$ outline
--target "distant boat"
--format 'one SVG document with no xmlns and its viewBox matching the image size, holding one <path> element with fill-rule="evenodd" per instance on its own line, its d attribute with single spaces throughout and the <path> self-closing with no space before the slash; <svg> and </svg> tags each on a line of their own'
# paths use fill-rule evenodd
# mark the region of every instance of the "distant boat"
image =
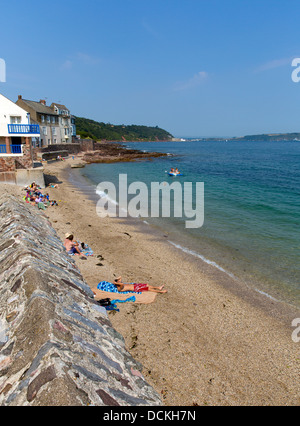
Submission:
<svg viewBox="0 0 300 426">
<path fill-rule="evenodd" d="M 171 176 L 182 176 L 182 173 L 168 172 L 168 175 Z"/>
</svg>

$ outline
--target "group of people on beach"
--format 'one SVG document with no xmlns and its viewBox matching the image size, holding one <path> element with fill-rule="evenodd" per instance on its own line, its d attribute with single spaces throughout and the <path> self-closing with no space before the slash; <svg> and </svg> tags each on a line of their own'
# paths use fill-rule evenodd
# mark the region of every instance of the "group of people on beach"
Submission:
<svg viewBox="0 0 300 426">
<path fill-rule="evenodd" d="M 142 292 L 147 291 L 159 293 L 166 293 L 168 290 L 164 290 L 164 286 L 156 287 L 152 286 L 148 284 L 140 283 L 123 283 L 121 277 L 119 277 L 112 283 L 108 283 L 112 286 L 115 286 L 118 292 L 126 292 L 130 291 L 135 292 Z M 68 254 L 72 255 L 81 256 L 82 258 L 86 258 L 83 248 L 85 247 L 81 245 L 85 243 L 80 243 L 74 239 L 74 235 L 71 233 L 66 233 L 65 236 L 64 246 Z"/>
<path fill-rule="evenodd" d="M 156 287 L 152 286 L 148 284 L 140 283 L 123 283 L 121 277 L 118 277 L 113 283 L 109 283 L 109 285 L 115 287 L 119 293 L 131 291 L 134 292 L 142 292 L 147 291 L 159 293 L 166 293 L 168 290 L 164 290 L 164 286 Z M 73 255 L 79 256 L 84 259 L 86 259 L 83 248 L 82 244 L 85 243 L 80 243 L 74 239 L 74 235 L 71 233 L 66 233 L 65 236 L 64 246 L 68 254 Z"/>
<path fill-rule="evenodd" d="M 32 204 L 30 205 L 36 206 L 40 209 L 45 210 L 47 207 L 52 206 L 58 206 L 56 200 L 50 200 L 49 193 L 47 193 L 43 194 L 41 191 L 41 187 L 34 182 L 33 181 L 30 185 L 25 187 L 24 190 L 26 191 L 26 195 L 23 196 L 23 200 L 27 203 Z"/>
<path fill-rule="evenodd" d="M 47 192 L 43 194 L 41 191 L 41 187 L 34 182 L 33 181 L 30 185 L 25 187 L 26 195 L 23 196 L 24 201 L 43 210 L 50 206 L 58 206 L 56 200 L 50 200 L 49 193 Z M 130 291 L 139 293 L 147 291 L 151 292 L 160 293 L 165 293 L 168 291 L 164 289 L 164 286 L 156 287 L 152 286 L 148 284 L 138 283 L 123 283 L 121 277 L 118 277 L 113 283 L 109 283 L 116 289 L 116 291 L 121 293 Z M 74 235 L 71 233 L 65 233 L 64 247 L 69 255 L 73 255 L 80 256 L 81 259 L 86 259 L 87 257 L 83 250 L 87 249 L 92 250 L 87 246 L 85 247 L 84 243 L 79 242 L 74 239 Z M 55 188 L 59 187 L 55 184 L 51 184 L 48 186 Z"/>
</svg>

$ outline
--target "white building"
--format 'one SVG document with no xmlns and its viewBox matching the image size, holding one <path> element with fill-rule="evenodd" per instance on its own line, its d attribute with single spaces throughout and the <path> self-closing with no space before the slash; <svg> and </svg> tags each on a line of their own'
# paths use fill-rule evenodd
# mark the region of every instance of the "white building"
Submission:
<svg viewBox="0 0 300 426">
<path fill-rule="evenodd" d="M 42 187 L 45 185 L 43 171 L 43 167 L 34 167 L 32 152 L 32 138 L 38 139 L 40 136 L 39 124 L 30 124 L 30 114 L 25 110 L 1 94 L 0 95 L 0 182 L 16 184 L 22 186 L 27 185 L 34 181 Z"/>
<path fill-rule="evenodd" d="M 1 94 L 0 95 L 0 157 L 21 156 L 25 155 L 25 146 L 27 145 L 31 146 L 31 139 L 34 137 L 40 137 L 40 133 L 39 126 L 30 124 L 30 114 L 25 110 Z"/>
<path fill-rule="evenodd" d="M 70 112 L 66 106 L 56 103 L 52 103 L 51 106 L 50 106 L 59 117 L 60 137 L 62 143 L 71 143 L 72 141 L 72 129 L 71 116 Z"/>
<path fill-rule="evenodd" d="M 45 147 L 50 145 L 72 143 L 72 135 L 74 126 L 73 125 L 71 115 L 69 109 L 65 106 L 57 103 L 53 103 L 49 106 L 46 105 L 46 100 L 35 101 L 23 99 L 21 95 L 19 95 L 16 104 L 30 113 L 31 123 L 37 123 L 40 127 L 40 139 L 34 142 L 34 147 Z"/>
<path fill-rule="evenodd" d="M 40 127 L 40 136 L 39 140 L 33 142 L 34 147 L 43 147 L 54 144 L 61 144 L 61 135 L 59 123 L 59 118 L 57 113 L 51 107 L 47 106 L 45 100 L 35 101 L 23 99 L 21 95 L 19 95 L 16 104 L 27 111 L 30 115 L 31 123 L 37 123 Z"/>
</svg>

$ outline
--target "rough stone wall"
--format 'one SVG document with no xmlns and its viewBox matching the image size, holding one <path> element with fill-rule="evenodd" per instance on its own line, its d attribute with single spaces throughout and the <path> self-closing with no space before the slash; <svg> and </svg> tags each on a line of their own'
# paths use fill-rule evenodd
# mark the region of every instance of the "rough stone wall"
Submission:
<svg viewBox="0 0 300 426">
<path fill-rule="evenodd" d="M 95 151 L 93 150 L 97 149 L 97 142 L 93 140 L 89 139 L 81 139 L 80 141 L 81 151 Z"/>
<path fill-rule="evenodd" d="M 15 166 L 15 158 L 11 156 L 12 157 L 0 157 L 0 172 L 14 172 L 16 167 Z"/>
<path fill-rule="evenodd" d="M 25 169 L 32 168 L 33 166 L 31 147 L 30 145 L 26 144 L 22 144 L 23 155 L 16 155 L 6 156 L 0 157 L 0 172 L 13 172 L 17 169 Z"/>
<path fill-rule="evenodd" d="M 161 401 L 157 393 L 145 380 L 141 374 L 141 365 L 135 361 L 127 351 L 122 336 L 112 327 L 105 310 L 94 301 L 92 292 L 83 279 L 74 261 L 65 251 L 61 242 L 45 216 L 16 198 L 1 195 L 0 200 L 0 406 L 24 406 L 35 405 L 50 406 L 63 405 L 148 406 L 161 405 Z"/>
<path fill-rule="evenodd" d="M 44 159 L 48 157 L 44 154 L 49 154 L 52 152 L 60 152 L 58 151 L 69 153 L 70 155 L 74 154 L 78 154 L 81 150 L 81 147 L 80 143 L 66 143 L 62 144 L 54 144 L 41 148 L 32 148 L 33 153 L 34 157 L 35 160 L 43 155 Z"/>
<path fill-rule="evenodd" d="M 30 144 L 23 144 L 22 147 L 23 152 L 23 156 L 19 157 L 16 158 L 16 168 L 24 168 L 26 169 L 31 168 L 33 167 L 32 154 L 30 142 Z"/>
</svg>

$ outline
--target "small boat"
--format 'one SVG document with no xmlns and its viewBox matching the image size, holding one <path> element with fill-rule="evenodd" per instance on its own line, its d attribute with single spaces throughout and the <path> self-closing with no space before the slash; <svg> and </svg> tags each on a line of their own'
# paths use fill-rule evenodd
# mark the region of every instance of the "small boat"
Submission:
<svg viewBox="0 0 300 426">
<path fill-rule="evenodd" d="M 182 176 L 182 173 L 168 172 L 168 175 L 171 176 Z"/>
</svg>

